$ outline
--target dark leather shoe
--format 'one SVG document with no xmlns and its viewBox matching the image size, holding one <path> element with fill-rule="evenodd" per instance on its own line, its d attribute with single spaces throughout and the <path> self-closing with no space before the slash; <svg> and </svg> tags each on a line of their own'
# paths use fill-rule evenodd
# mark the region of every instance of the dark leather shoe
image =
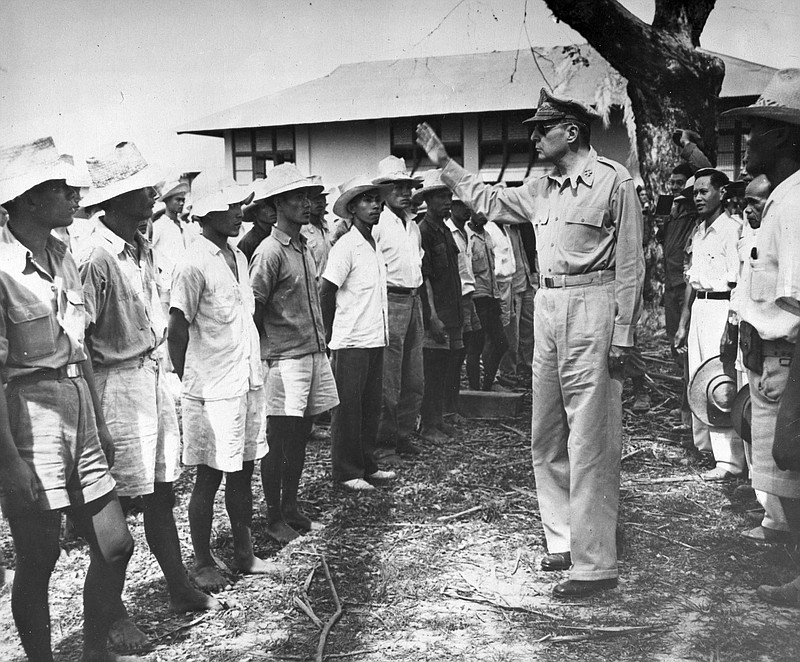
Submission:
<svg viewBox="0 0 800 662">
<path fill-rule="evenodd" d="M 763 585 L 758 587 L 756 592 L 759 598 L 769 603 L 783 607 L 800 608 L 800 592 L 792 583 L 780 586 L 771 586 Z"/>
<path fill-rule="evenodd" d="M 397 453 L 403 455 L 418 455 L 421 453 L 421 449 L 408 439 L 403 440 L 398 440 L 397 447 Z"/>
<path fill-rule="evenodd" d="M 600 592 L 616 588 L 618 584 L 617 578 L 606 579 L 590 581 L 570 580 L 565 581 L 558 584 L 553 588 L 553 596 L 557 598 L 564 598 L 564 599 L 585 597 Z"/>
<path fill-rule="evenodd" d="M 547 554 L 541 561 L 540 567 L 544 571 L 548 572 L 568 570 L 571 566 L 571 556 L 570 552 L 564 552 L 562 553 L 557 553 Z"/>
</svg>

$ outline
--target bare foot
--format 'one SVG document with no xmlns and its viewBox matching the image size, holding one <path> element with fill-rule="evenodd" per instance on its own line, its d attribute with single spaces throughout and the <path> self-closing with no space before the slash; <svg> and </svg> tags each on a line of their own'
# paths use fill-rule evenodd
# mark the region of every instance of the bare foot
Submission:
<svg viewBox="0 0 800 662">
<path fill-rule="evenodd" d="M 280 544 L 284 545 L 299 537 L 299 534 L 284 521 L 277 521 L 269 524 L 266 529 L 266 533 L 273 539 Z"/>
<path fill-rule="evenodd" d="M 215 598 L 191 587 L 189 587 L 180 594 L 170 597 L 170 609 L 174 612 L 181 613 L 203 611 L 219 611 L 224 609 L 224 605 Z"/>
<path fill-rule="evenodd" d="M 109 631 L 108 638 L 109 647 L 116 651 L 123 653 L 129 653 L 142 652 L 151 648 L 151 643 L 146 634 L 142 632 L 130 618 L 122 618 L 113 623 Z M 84 652 L 84 660 L 87 655 L 102 654 L 111 654 L 104 651 L 98 653 Z M 104 660 L 103 656 L 96 659 Z M 87 659 L 95 659 L 91 657 Z"/>
<path fill-rule="evenodd" d="M 244 574 L 266 574 L 283 576 L 287 569 L 285 565 L 270 561 L 261 559 L 251 554 L 250 557 L 238 560 L 235 567 Z"/>
<path fill-rule="evenodd" d="M 215 567 L 209 566 L 204 566 L 200 567 L 195 567 L 189 574 L 190 579 L 197 587 L 203 591 L 212 592 L 218 592 L 224 590 L 229 583 Z"/>
<path fill-rule="evenodd" d="M 283 513 L 284 519 L 287 525 L 296 531 L 307 532 L 311 530 L 312 521 L 295 505 L 294 507 L 290 507 L 283 509 Z"/>
</svg>

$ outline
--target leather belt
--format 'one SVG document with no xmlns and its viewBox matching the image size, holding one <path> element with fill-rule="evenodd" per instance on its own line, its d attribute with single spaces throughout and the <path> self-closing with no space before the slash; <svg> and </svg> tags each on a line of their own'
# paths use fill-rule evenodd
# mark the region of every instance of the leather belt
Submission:
<svg viewBox="0 0 800 662">
<path fill-rule="evenodd" d="M 731 292 L 729 291 L 720 292 L 710 291 L 696 291 L 696 297 L 700 299 L 721 300 L 730 300 L 731 296 Z"/>
<path fill-rule="evenodd" d="M 396 294 L 412 296 L 416 295 L 419 289 L 420 288 L 408 288 L 393 286 L 387 286 L 387 292 L 392 294 Z"/>
<path fill-rule="evenodd" d="M 59 368 L 43 368 L 31 373 L 11 378 L 8 382 L 10 384 L 29 384 L 44 381 L 53 381 L 67 379 L 75 379 L 83 376 L 83 368 L 81 364 L 77 363 L 71 363 Z"/>
<path fill-rule="evenodd" d="M 589 285 L 597 285 L 609 282 L 615 280 L 615 270 L 601 270 L 585 274 L 549 276 L 540 276 L 539 281 L 540 287 L 549 288 L 564 288 Z"/>
</svg>

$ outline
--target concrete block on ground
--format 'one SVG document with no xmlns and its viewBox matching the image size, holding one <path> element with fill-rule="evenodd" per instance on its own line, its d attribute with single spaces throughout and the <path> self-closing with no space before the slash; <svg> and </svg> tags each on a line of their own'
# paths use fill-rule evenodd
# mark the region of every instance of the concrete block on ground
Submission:
<svg viewBox="0 0 800 662">
<path fill-rule="evenodd" d="M 522 410 L 524 393 L 462 390 L 459 397 L 459 408 L 461 415 L 467 418 L 488 418 L 493 419 L 519 416 Z"/>
</svg>

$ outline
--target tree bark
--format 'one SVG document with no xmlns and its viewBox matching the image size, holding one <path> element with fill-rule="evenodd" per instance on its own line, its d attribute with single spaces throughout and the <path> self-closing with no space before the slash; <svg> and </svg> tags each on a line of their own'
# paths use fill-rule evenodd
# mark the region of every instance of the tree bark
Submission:
<svg viewBox="0 0 800 662">
<path fill-rule="evenodd" d="M 627 89 L 637 126 L 636 135 L 640 171 L 649 192 L 663 191 L 671 170 L 679 161 L 679 152 L 670 139 L 673 130 L 678 127 L 696 130 L 705 139 L 704 152 L 714 164 L 716 160 L 716 135 L 717 101 L 724 75 L 724 64 L 719 58 L 697 51 L 700 35 L 716 0 L 657 0 L 653 24 L 647 24 L 626 9 L 616 0 L 544 0 L 556 19 L 563 21 L 582 35 L 628 82 Z"/>
</svg>

